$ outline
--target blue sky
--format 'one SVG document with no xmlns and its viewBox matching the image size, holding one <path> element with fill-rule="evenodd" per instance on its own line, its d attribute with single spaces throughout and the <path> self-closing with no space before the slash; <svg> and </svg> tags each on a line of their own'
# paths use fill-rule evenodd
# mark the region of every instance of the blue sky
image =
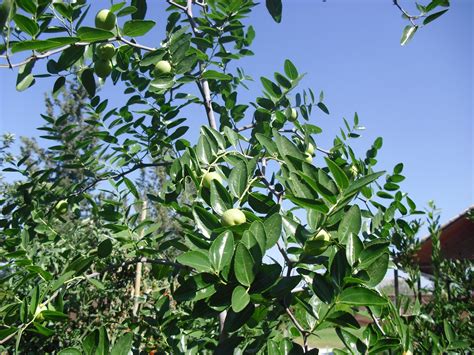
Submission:
<svg viewBox="0 0 474 355">
<path fill-rule="evenodd" d="M 259 76 L 271 77 L 275 71 L 281 71 L 285 59 L 291 59 L 301 72 L 308 73 L 301 85 L 317 92 L 324 90 L 326 103 L 331 112 L 330 117 L 318 112 L 313 115 L 312 122 L 324 128 L 324 134 L 318 137 L 317 144 L 328 148 L 344 117 L 351 119 L 357 110 L 362 125 L 367 128 L 354 144 L 361 156 L 378 135 L 384 137 L 384 145 L 378 156 L 380 168 L 389 170 L 397 163 L 404 162 L 406 179 L 402 185 L 403 190 L 408 192 L 421 208 L 432 198 L 443 211 L 442 221 L 448 220 L 474 203 L 473 138 L 473 57 L 473 3 L 469 0 L 454 1 L 448 13 L 419 31 L 412 42 L 404 48 L 399 45 L 401 32 L 406 23 L 390 0 L 326 0 L 285 0 L 282 24 L 275 24 L 262 5 L 257 7 L 248 22 L 254 26 L 257 34 L 253 48 L 255 56 L 246 58 L 238 64 L 257 80 L 250 85 L 250 90 L 241 94 L 241 99 L 250 100 L 260 94 Z M 0 133 L 10 132 L 16 135 L 38 136 L 35 128 L 42 123 L 39 114 L 44 112 L 43 93 L 52 88 L 52 82 L 41 78 L 35 86 L 20 94 L 14 90 L 16 74 L 3 69 L 0 73 Z M 110 96 L 113 102 L 120 104 L 122 90 L 113 87 L 109 80 L 101 96 Z M 204 111 L 196 111 L 188 123 L 195 133 L 199 125 L 206 123 Z M 157 18 L 159 24 L 163 25 L 163 4 L 156 2 L 149 10 L 149 16 Z M 161 37 L 146 36 L 142 42 L 156 47 Z M 94 7 L 107 7 L 110 1 L 94 0 Z M 402 0 L 409 10 L 414 1 Z"/>
</svg>

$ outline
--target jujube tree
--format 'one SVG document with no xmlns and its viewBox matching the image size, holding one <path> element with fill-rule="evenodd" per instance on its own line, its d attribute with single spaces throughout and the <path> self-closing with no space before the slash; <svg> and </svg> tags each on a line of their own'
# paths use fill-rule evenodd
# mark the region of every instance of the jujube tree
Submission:
<svg viewBox="0 0 474 355">
<path fill-rule="evenodd" d="M 152 47 L 138 41 L 156 25 L 147 12 L 146 0 L 117 3 L 96 13 L 95 27 L 85 26 L 90 6 L 83 1 L 12 0 L 2 2 L 3 52 L 9 68 L 18 68 L 17 88 L 24 91 L 41 78 L 55 79 L 53 93 L 62 89 L 68 76 L 76 76 L 89 95 L 87 124 L 95 129 L 76 143 L 85 150 L 81 155 L 67 154 L 62 145 L 50 146 L 64 170 L 81 169 L 83 180 L 64 185 L 53 169 L 42 169 L 29 176 L 22 159 L 8 169 L 29 177 L 19 186 L 17 199 L 3 199 L 1 257 L 12 271 L 2 280 L 21 292 L 7 304 L 2 305 L 2 343 L 20 349 L 23 337 L 48 337 L 56 333 L 58 322 L 68 322 L 69 294 L 86 282 L 99 286 L 116 270 L 139 263 L 152 265 L 159 285 L 149 296 L 154 301 L 118 326 L 111 321 L 76 338 L 60 340 L 69 353 L 126 353 L 129 349 L 162 351 L 170 353 L 235 352 L 296 353 L 313 352 L 309 337 L 328 327 L 335 328 L 348 352 L 411 351 L 411 336 L 391 301 L 376 289 L 388 269 L 391 237 L 417 209 L 413 201 L 399 190 L 403 166 L 399 164 L 389 173 L 376 169 L 378 151 L 384 141 L 378 137 L 362 158 L 350 146 L 350 140 L 359 137 L 359 115 L 344 123 L 331 148 L 318 145 L 321 128 L 311 122 L 329 113 L 322 91 L 318 96 L 310 89 L 298 89 L 303 76 L 289 59 L 283 61 L 282 69 L 271 78 L 260 77 L 262 93 L 251 102 L 242 102 L 238 94 L 250 78 L 232 62 L 253 53 L 249 48 L 255 36 L 254 28 L 243 21 L 257 4 L 250 0 L 168 1 L 167 18 L 161 47 Z M 78 250 L 70 246 L 65 251 L 71 261 L 64 270 L 55 269 L 53 260 L 37 258 L 29 240 L 38 240 L 46 248 L 69 237 L 57 231 L 63 208 L 69 204 L 87 204 L 88 220 L 97 231 L 97 242 Z M 160 221 L 144 217 L 139 207 L 144 199 L 161 208 L 167 208 L 180 224 L 181 234 L 172 238 L 155 234 Z M 137 172 L 160 167 L 167 172 L 161 193 L 144 196 L 137 187 Z M 196 143 L 183 138 L 189 128 L 184 113 L 188 107 L 200 109 L 202 126 Z M 123 89 L 124 106 L 111 108 L 96 88 L 114 84 Z M 44 138 L 54 141 L 62 134 L 69 134 L 71 127 L 62 125 L 65 118 L 42 117 L 51 125 Z M 350 330 L 361 328 L 355 317 L 361 311 L 373 320 L 358 337 Z M 277 21 L 281 20 L 281 2 L 267 0 L 267 8 Z M 98 188 L 108 191 L 108 196 L 99 202 L 90 192 Z M 25 52 L 31 53 L 23 61 L 14 63 L 13 59 Z M 118 255 L 123 259 L 118 265 L 113 262 Z M 48 73 L 34 74 L 39 67 Z"/>
</svg>

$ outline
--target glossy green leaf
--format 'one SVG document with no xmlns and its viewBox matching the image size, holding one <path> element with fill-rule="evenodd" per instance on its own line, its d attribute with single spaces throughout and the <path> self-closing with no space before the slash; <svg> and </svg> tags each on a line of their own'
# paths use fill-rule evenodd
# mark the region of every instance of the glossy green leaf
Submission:
<svg viewBox="0 0 474 355">
<path fill-rule="evenodd" d="M 34 37 L 39 31 L 39 27 L 37 23 L 33 20 L 25 16 L 20 14 L 16 14 L 13 18 L 13 20 L 18 27 L 19 27 L 21 31 L 25 32 L 31 36 Z"/>
<path fill-rule="evenodd" d="M 130 37 L 136 37 L 145 35 L 148 32 L 157 24 L 153 21 L 147 20 L 131 20 L 126 22 L 125 23 L 123 27 L 123 34 Z"/>
<path fill-rule="evenodd" d="M 449 10 L 450 9 L 446 9 L 432 14 L 426 17 L 423 21 L 423 25 L 426 25 L 431 22 L 435 20 L 441 16 Z"/>
<path fill-rule="evenodd" d="M 113 246 L 112 241 L 109 239 L 105 239 L 105 240 L 101 242 L 98 246 L 97 251 L 98 256 L 101 258 L 105 258 L 109 256 L 112 252 Z"/>
<path fill-rule="evenodd" d="M 280 213 L 276 213 L 267 218 L 264 222 L 264 226 L 266 238 L 266 248 L 267 250 L 274 246 L 277 242 L 281 235 L 282 229 L 282 219 Z"/>
<path fill-rule="evenodd" d="M 197 205 L 193 207 L 192 213 L 197 226 L 200 231 L 204 235 L 209 238 L 213 230 L 217 228 L 221 227 L 220 221 L 216 216 L 200 206 Z"/>
<path fill-rule="evenodd" d="M 353 205 L 345 214 L 339 226 L 338 231 L 339 240 L 341 243 L 346 244 L 351 233 L 352 234 L 357 236 L 360 232 L 362 221 L 361 213 L 360 209 L 358 205 Z"/>
<path fill-rule="evenodd" d="M 104 41 L 114 37 L 114 35 L 112 32 L 97 28 L 89 27 L 82 27 L 77 30 L 77 35 L 81 41 L 88 42 L 93 42 Z"/>
<path fill-rule="evenodd" d="M 296 80 L 298 77 L 298 72 L 296 67 L 290 60 L 286 59 L 284 63 L 284 69 L 285 73 L 289 79 L 294 80 Z"/>
<path fill-rule="evenodd" d="M 248 178 L 248 173 L 247 166 L 244 161 L 239 161 L 232 170 L 229 176 L 229 188 L 231 192 L 235 197 L 240 198 L 246 190 L 247 186 Z"/>
<path fill-rule="evenodd" d="M 177 257 L 177 261 L 182 264 L 193 268 L 200 272 L 207 272 L 211 271 L 211 264 L 208 255 L 204 251 L 190 251 L 182 254 Z"/>
<path fill-rule="evenodd" d="M 347 260 L 351 266 L 355 264 L 356 261 L 358 261 L 359 256 L 364 247 L 357 235 L 351 233 L 348 238 L 347 240 L 346 249 L 346 256 Z"/>
<path fill-rule="evenodd" d="M 413 37 L 416 32 L 418 28 L 418 26 L 407 25 L 404 29 L 402 35 L 400 42 L 402 46 L 406 45 Z"/>
<path fill-rule="evenodd" d="M 86 90 L 89 96 L 90 97 L 94 97 L 96 92 L 96 84 L 94 76 L 94 73 L 92 69 L 86 68 L 88 69 L 83 70 L 80 76 L 80 81 Z"/>
<path fill-rule="evenodd" d="M 345 189 L 349 186 L 349 180 L 346 175 L 344 171 L 335 163 L 331 160 L 327 158 L 325 158 L 326 164 L 327 162 L 328 167 L 341 191 Z"/>
<path fill-rule="evenodd" d="M 202 78 L 205 79 L 217 80 L 221 80 L 225 81 L 232 80 L 232 76 L 213 70 L 207 70 L 202 74 Z"/>
<path fill-rule="evenodd" d="M 234 290 L 232 294 L 231 304 L 232 306 L 232 310 L 237 313 L 241 312 L 247 306 L 250 301 L 250 296 L 245 288 L 239 285 Z"/>
<path fill-rule="evenodd" d="M 254 221 L 250 226 L 250 227 L 249 231 L 253 234 L 259 246 L 262 255 L 264 255 L 266 250 L 267 241 L 264 224 L 262 222 L 258 221 Z"/>
<path fill-rule="evenodd" d="M 255 261 L 252 256 L 252 255 L 245 245 L 239 243 L 236 248 L 234 259 L 234 269 L 235 275 L 240 284 L 249 287 L 252 283 L 255 278 L 255 267 L 256 269 Z"/>
<path fill-rule="evenodd" d="M 133 337 L 133 333 L 126 333 L 117 339 L 113 346 L 111 350 L 110 355 L 128 355 L 132 348 Z"/>
<path fill-rule="evenodd" d="M 368 266 L 364 267 L 364 271 L 369 275 L 369 281 L 365 284 L 371 287 L 374 287 L 380 283 L 384 278 L 387 272 L 389 263 L 389 253 L 384 253 L 376 259 Z"/>
<path fill-rule="evenodd" d="M 209 259 L 211 264 L 213 268 L 216 272 L 221 272 L 226 266 L 230 265 L 234 252 L 234 239 L 233 235 L 231 231 L 226 231 L 221 234 L 213 241 L 209 250 Z"/>
<path fill-rule="evenodd" d="M 382 172 L 372 173 L 352 182 L 351 183 L 348 188 L 344 191 L 344 196 L 349 196 L 356 193 L 360 191 L 363 187 L 368 185 L 374 181 L 385 173 L 383 170 Z"/>
<path fill-rule="evenodd" d="M 233 203 L 232 198 L 225 187 L 222 184 L 215 180 L 212 180 L 210 186 L 210 193 L 211 205 L 213 209 L 216 213 L 221 215 L 227 210 L 232 208 Z"/>
<path fill-rule="evenodd" d="M 58 352 L 58 355 L 81 355 L 82 353 L 79 349 L 71 347 L 63 349 Z"/>
<path fill-rule="evenodd" d="M 282 14 L 282 0 L 266 0 L 266 5 L 267 9 L 274 20 L 275 22 L 279 23 L 281 22 Z"/>
<path fill-rule="evenodd" d="M 338 302 L 356 306 L 381 306 L 386 304 L 387 300 L 381 296 L 375 291 L 362 287 L 357 286 L 344 289 L 338 297 Z"/>
<path fill-rule="evenodd" d="M 11 47 L 12 53 L 15 53 L 28 50 L 33 50 L 41 52 L 58 48 L 71 44 L 78 42 L 80 38 L 70 37 L 58 37 L 45 40 L 27 40 L 14 43 Z"/>
</svg>

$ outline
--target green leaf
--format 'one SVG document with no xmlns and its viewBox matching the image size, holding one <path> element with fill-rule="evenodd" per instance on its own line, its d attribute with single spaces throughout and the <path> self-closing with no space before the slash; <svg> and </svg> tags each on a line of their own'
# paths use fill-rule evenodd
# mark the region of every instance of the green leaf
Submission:
<svg viewBox="0 0 474 355">
<path fill-rule="evenodd" d="M 217 228 L 221 227 L 219 219 L 213 214 L 209 212 L 201 206 L 195 206 L 193 208 L 192 213 L 197 226 L 203 235 L 209 238 L 213 230 Z"/>
<path fill-rule="evenodd" d="M 18 27 L 19 27 L 21 31 L 28 33 L 30 36 L 34 37 L 39 31 L 39 27 L 37 23 L 33 20 L 27 17 L 20 14 L 16 14 L 13 18 L 13 20 Z"/>
<path fill-rule="evenodd" d="M 346 175 L 344 171 L 335 163 L 331 160 L 327 158 L 325 158 L 326 164 L 327 162 L 328 167 L 341 191 L 345 189 L 349 186 L 349 180 Z"/>
<path fill-rule="evenodd" d="M 358 205 L 353 205 L 345 214 L 339 226 L 338 230 L 338 234 L 339 240 L 342 244 L 346 244 L 351 233 L 352 234 L 357 236 L 361 228 L 361 224 L 362 222 L 361 217 L 361 213 L 360 209 Z"/>
<path fill-rule="evenodd" d="M 348 238 L 346 246 L 346 256 L 347 260 L 351 266 L 355 264 L 356 261 L 358 261 L 359 255 L 363 248 L 363 245 L 357 235 L 351 233 Z"/>
<path fill-rule="evenodd" d="M 245 288 L 239 285 L 234 290 L 232 294 L 231 304 L 232 306 L 232 310 L 236 313 L 238 313 L 242 311 L 247 306 L 250 301 L 250 296 Z"/>
<path fill-rule="evenodd" d="M 59 37 L 46 40 L 27 40 L 19 42 L 14 43 L 11 48 L 13 53 L 29 50 L 34 50 L 39 52 L 43 52 L 49 50 L 59 48 L 76 42 L 80 39 L 73 37 Z"/>
<path fill-rule="evenodd" d="M 58 352 L 58 355 L 81 355 L 82 353 L 81 351 L 76 348 L 68 347 L 70 348 L 66 348 Z"/>
<path fill-rule="evenodd" d="M 86 90 L 89 96 L 90 97 L 94 97 L 96 92 L 96 84 L 93 70 L 89 68 L 87 68 L 82 72 L 80 76 L 80 80 L 82 84 Z"/>
<path fill-rule="evenodd" d="M 389 263 L 389 253 L 385 253 L 380 256 L 373 262 L 369 266 L 364 268 L 364 271 L 369 275 L 369 281 L 365 283 L 367 286 L 374 287 L 380 283 L 386 275 Z"/>
<path fill-rule="evenodd" d="M 278 152 L 277 148 L 275 144 L 270 138 L 263 134 L 257 133 L 256 132 L 255 136 L 258 141 L 270 154 L 274 154 Z"/>
<path fill-rule="evenodd" d="M 35 80 L 32 73 L 31 73 L 34 63 L 35 62 L 31 62 L 24 65 L 19 68 L 18 73 L 16 85 L 16 89 L 21 92 L 32 86 L 35 82 Z"/>
<path fill-rule="evenodd" d="M 12 0 L 5 0 L 7 1 L 3 1 L 0 5 L 0 34 L 2 34 L 4 26 L 5 26 L 10 16 L 10 14 L 12 7 Z"/>
<path fill-rule="evenodd" d="M 68 315 L 65 314 L 61 312 L 48 310 L 45 310 L 40 313 L 44 316 L 44 318 L 47 320 L 58 321 L 63 321 L 68 319 Z"/>
<path fill-rule="evenodd" d="M 213 80 L 221 80 L 225 81 L 232 80 L 232 76 L 213 70 L 207 70 L 201 75 L 202 79 Z"/>
<path fill-rule="evenodd" d="M 440 11 L 430 15 L 425 18 L 423 22 L 423 25 L 426 25 L 431 22 L 435 20 L 441 16 L 449 10 L 450 9 L 447 9 Z"/>
<path fill-rule="evenodd" d="M 259 221 L 253 221 L 251 225 L 249 230 L 253 235 L 259 246 L 262 255 L 264 255 L 266 250 L 266 245 L 267 245 L 265 228 L 263 223 Z"/>
<path fill-rule="evenodd" d="M 229 265 L 232 259 L 234 252 L 234 239 L 232 231 L 226 231 L 221 234 L 213 241 L 209 250 L 209 260 L 215 271 L 220 272 L 227 266 Z"/>
<path fill-rule="evenodd" d="M 319 102 L 317 105 L 319 109 L 320 108 L 324 113 L 329 114 L 330 114 L 330 113 L 327 107 L 323 102 Z"/>
<path fill-rule="evenodd" d="M 246 190 L 248 181 L 248 173 L 247 166 L 244 161 L 239 161 L 232 170 L 229 176 L 229 188 L 231 192 L 235 197 L 240 198 Z"/>
<path fill-rule="evenodd" d="M 371 264 L 384 253 L 388 253 L 389 249 L 388 248 L 390 243 L 386 241 L 381 241 L 383 242 L 378 242 L 367 246 L 364 250 L 362 250 L 359 256 L 360 260 L 359 268 L 363 268 L 367 267 Z"/>
<path fill-rule="evenodd" d="M 279 23 L 281 22 L 282 14 L 282 1 L 280 0 L 266 0 L 266 5 L 267 9 L 274 20 L 275 22 Z"/>
<path fill-rule="evenodd" d="M 132 347 L 133 337 L 133 333 L 127 333 L 118 338 L 111 350 L 111 355 L 128 355 Z"/>
<path fill-rule="evenodd" d="M 56 96 L 62 88 L 63 88 L 66 81 L 66 78 L 62 76 L 60 76 L 55 82 L 53 88 L 53 96 L 57 97 Z"/>
<path fill-rule="evenodd" d="M 82 27 L 77 30 L 77 34 L 81 41 L 87 42 L 91 42 L 104 41 L 114 37 L 114 35 L 112 32 L 101 29 L 90 27 Z"/>
<path fill-rule="evenodd" d="M 281 235 L 282 229 L 282 219 L 280 213 L 276 213 L 267 218 L 264 222 L 264 226 L 266 238 L 266 248 L 267 250 L 274 246 L 277 242 Z"/>
<path fill-rule="evenodd" d="M 331 303 L 334 296 L 335 291 L 335 287 L 330 279 L 316 272 L 313 277 L 312 288 L 318 298 L 322 301 L 328 304 Z"/>
<path fill-rule="evenodd" d="M 358 306 L 382 306 L 387 303 L 386 299 L 381 296 L 375 291 L 362 287 L 357 286 L 355 287 L 347 288 L 342 291 L 338 299 L 340 303 Z"/>
<path fill-rule="evenodd" d="M 234 269 L 235 275 L 238 281 L 243 285 L 249 287 L 252 283 L 255 278 L 255 262 L 250 252 L 245 245 L 239 243 L 236 248 L 234 260 Z"/>
<path fill-rule="evenodd" d="M 402 46 L 406 45 L 413 37 L 416 32 L 418 28 L 418 26 L 414 26 L 408 25 L 404 28 L 400 42 Z"/>
<path fill-rule="evenodd" d="M 298 77 L 298 72 L 296 67 L 290 60 L 286 59 L 284 63 L 284 69 L 286 76 L 292 80 L 296 80 Z"/>
<path fill-rule="evenodd" d="M 212 180 L 210 186 L 210 193 L 211 205 L 215 212 L 219 214 L 223 214 L 226 210 L 231 209 L 233 204 L 232 202 L 232 198 L 229 194 L 227 190 L 221 183 L 216 180 Z"/>
<path fill-rule="evenodd" d="M 146 20 L 132 20 L 125 22 L 125 23 L 123 27 L 123 34 L 130 37 L 135 37 L 144 35 L 152 29 L 156 24 L 154 21 Z"/>
<path fill-rule="evenodd" d="M 182 264 L 193 268 L 200 272 L 207 272 L 211 271 L 211 266 L 208 254 L 202 251 L 189 251 L 178 256 L 177 261 Z"/>
<path fill-rule="evenodd" d="M 385 174 L 385 171 L 380 171 L 382 172 L 373 173 L 365 176 L 351 183 L 347 190 L 343 191 L 345 196 L 349 196 L 358 192 L 365 186 L 371 183 L 384 174 Z"/>
<path fill-rule="evenodd" d="M 59 277 L 51 286 L 51 291 L 53 291 L 53 292 L 60 288 L 64 283 L 72 278 L 75 273 L 74 271 L 69 271 Z"/>
<path fill-rule="evenodd" d="M 106 239 L 103 241 L 98 245 L 97 254 L 100 258 L 105 258 L 109 256 L 112 252 L 113 247 L 112 242 L 110 239 Z"/>
</svg>

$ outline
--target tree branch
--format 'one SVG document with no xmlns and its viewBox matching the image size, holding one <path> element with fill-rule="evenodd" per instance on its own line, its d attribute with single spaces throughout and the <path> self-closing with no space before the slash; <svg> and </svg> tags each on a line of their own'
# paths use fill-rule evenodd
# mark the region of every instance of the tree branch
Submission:
<svg viewBox="0 0 474 355">
<path fill-rule="evenodd" d="M 408 12 L 404 10 L 398 2 L 398 0 L 393 0 L 393 4 L 402 12 L 404 16 L 406 16 L 413 26 L 417 26 L 415 22 L 414 23 L 414 19 L 415 19 L 419 18 L 417 16 L 413 16 L 408 13 Z"/>
<path fill-rule="evenodd" d="M 210 127 L 217 130 L 217 126 L 215 117 L 214 112 L 212 106 L 212 102 L 208 80 L 206 79 L 200 79 L 197 83 L 197 85 L 202 97 Z M 201 33 L 198 28 L 198 25 L 194 18 L 192 10 L 193 0 L 187 0 L 187 5 L 185 7 L 171 0 L 167 0 L 168 3 L 184 11 L 186 15 L 191 26 L 191 28 L 195 37 L 200 37 Z M 201 61 L 200 66 L 200 75 L 202 76 L 205 71 L 205 66 Z M 199 2 L 198 5 L 203 6 Z"/>
</svg>

